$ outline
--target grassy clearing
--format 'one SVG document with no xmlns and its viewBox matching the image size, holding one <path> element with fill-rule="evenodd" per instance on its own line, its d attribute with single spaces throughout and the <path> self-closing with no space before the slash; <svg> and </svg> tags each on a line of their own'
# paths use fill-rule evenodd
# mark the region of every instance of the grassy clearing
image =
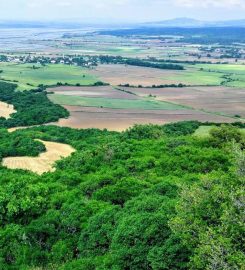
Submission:
<svg viewBox="0 0 245 270">
<path fill-rule="evenodd" d="M 196 131 L 194 134 L 194 136 L 201 137 L 208 137 L 210 134 L 211 129 L 215 126 L 200 126 Z M 239 130 L 245 134 L 245 129 L 241 129 Z"/>
<path fill-rule="evenodd" d="M 0 101 L 0 117 L 3 117 L 7 119 L 10 118 L 11 114 L 15 113 L 17 111 L 14 108 L 14 106 Z"/>
<path fill-rule="evenodd" d="M 70 156 L 75 150 L 69 145 L 58 143 L 44 141 L 40 141 L 45 145 L 47 151 L 41 154 L 37 157 L 8 157 L 3 159 L 2 165 L 5 166 L 10 169 L 20 169 L 33 171 L 33 172 L 41 175 L 42 174 L 46 172 L 53 171 L 55 171 L 53 167 L 54 163 L 62 158 L 64 158 Z"/>
<path fill-rule="evenodd" d="M 212 126 L 200 126 L 196 131 L 194 134 L 195 136 L 200 137 L 205 137 L 209 136 L 209 134 L 210 130 L 214 127 Z"/>
<path fill-rule="evenodd" d="M 226 83 L 226 86 L 228 86 L 236 88 L 245 88 L 245 80 L 243 81 L 237 80 L 239 81 L 234 81 Z"/>
<path fill-rule="evenodd" d="M 89 74 L 87 69 L 79 67 L 74 66 L 60 65 L 53 65 L 41 66 L 35 65 L 38 69 L 33 69 L 33 65 L 29 64 L 18 64 L 0 63 L 0 70 L 4 71 L 0 75 L 0 80 L 6 80 L 15 81 L 16 84 L 18 84 L 18 90 L 27 90 L 32 89 L 36 87 L 40 84 L 49 85 L 54 85 L 58 82 L 71 84 L 75 84 L 79 83 L 82 85 L 90 85 L 94 83 L 99 80 L 94 76 Z"/>
<path fill-rule="evenodd" d="M 49 96 L 50 100 L 57 104 L 64 105 L 76 106 L 93 107 L 98 107 L 116 109 L 133 109 L 156 110 L 179 110 L 183 109 L 183 106 L 176 105 L 171 103 L 158 101 L 151 99 L 143 99 L 135 100 L 107 98 L 92 98 L 86 97 L 70 96 L 64 95 L 54 94 Z"/>
<path fill-rule="evenodd" d="M 196 69 L 188 69 L 188 70 L 180 72 L 179 73 L 172 76 L 169 76 L 168 79 L 169 80 L 173 81 L 176 84 L 182 83 L 183 84 L 190 85 L 194 85 L 213 86 L 220 85 L 223 80 L 222 78 L 222 74 L 210 72 L 202 71 L 200 71 Z"/>
</svg>

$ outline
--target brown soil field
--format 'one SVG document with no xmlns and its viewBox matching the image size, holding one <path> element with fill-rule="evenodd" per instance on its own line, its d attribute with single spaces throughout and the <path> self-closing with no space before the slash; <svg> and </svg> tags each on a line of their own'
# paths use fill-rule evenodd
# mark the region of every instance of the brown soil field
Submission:
<svg viewBox="0 0 245 270">
<path fill-rule="evenodd" d="M 146 88 L 123 88 L 140 96 L 154 95 L 158 100 L 167 101 L 191 107 L 197 109 L 215 113 L 221 113 L 226 114 L 231 116 L 238 115 L 245 117 L 245 94 L 244 89 L 238 89 L 234 88 L 222 87 L 216 86 L 218 87 L 197 87 L 175 88 L 164 88 L 160 89 Z"/>
<path fill-rule="evenodd" d="M 116 89 L 111 86 L 90 87 L 83 87 L 63 86 L 59 86 L 61 87 L 52 88 L 48 88 L 47 91 L 53 92 L 56 94 L 67 95 L 71 96 L 92 97 L 106 98 L 125 99 L 138 99 L 137 95 L 130 94 Z"/>
<path fill-rule="evenodd" d="M 172 111 L 170 110 L 146 110 L 126 110 L 116 109 L 94 108 L 90 107 L 68 106 L 64 107 L 69 110 L 71 115 L 68 119 L 62 119 L 57 123 L 51 123 L 63 127 L 69 127 L 82 129 L 91 128 L 107 129 L 113 131 L 123 131 L 136 124 L 157 124 L 161 125 L 166 123 L 182 121 L 189 120 L 198 120 L 202 122 L 210 121 L 211 122 L 233 122 L 233 119 L 221 116 L 209 114 L 208 113 L 192 110 L 185 109 Z"/>
<path fill-rule="evenodd" d="M 197 87 L 175 88 L 126 88 L 120 87 L 121 91 L 117 90 L 110 86 L 96 87 L 79 87 L 61 86 L 63 87 L 51 88 L 47 91 L 52 91 L 57 94 L 87 97 L 98 97 L 124 99 L 139 99 L 151 95 L 156 96 L 157 100 L 170 102 L 183 105 L 188 107 L 180 110 L 157 110 L 129 109 L 111 109 L 91 107 L 73 106 L 63 106 L 70 111 L 69 119 L 62 119 L 56 123 L 50 123 L 60 126 L 85 129 L 86 128 L 95 128 L 112 130 L 117 131 L 122 131 L 136 124 L 163 124 L 173 122 L 189 120 L 197 120 L 203 122 L 233 122 L 237 120 L 228 116 L 240 115 L 245 118 L 245 97 L 243 89 L 239 89 L 224 87 Z M 135 94 L 130 94 L 122 91 L 129 91 Z M 219 114 L 226 114 L 227 116 L 217 115 Z M 11 132 L 17 129 L 10 129 Z"/>
<path fill-rule="evenodd" d="M 7 119 L 11 117 L 9 116 L 17 111 L 16 110 L 15 111 L 14 106 L 0 101 L 0 117 L 3 117 Z"/>
<path fill-rule="evenodd" d="M 170 84 L 174 82 L 167 79 L 167 78 L 172 76 L 181 72 L 182 71 L 170 70 L 162 70 L 153 68 L 141 67 L 130 66 L 120 65 L 101 65 L 90 71 L 91 74 L 101 78 L 102 81 L 109 83 L 112 85 L 128 84 L 133 85 L 152 86 L 150 85 Z"/>
<path fill-rule="evenodd" d="M 2 165 L 5 166 L 10 169 L 20 169 L 29 170 L 40 175 L 46 172 L 53 171 L 55 170 L 53 166 L 55 162 L 63 158 L 70 156 L 75 150 L 69 145 L 58 143 L 53 142 L 41 141 L 45 146 L 46 148 L 46 152 L 42 153 L 37 157 L 8 157 L 3 159 Z"/>
</svg>

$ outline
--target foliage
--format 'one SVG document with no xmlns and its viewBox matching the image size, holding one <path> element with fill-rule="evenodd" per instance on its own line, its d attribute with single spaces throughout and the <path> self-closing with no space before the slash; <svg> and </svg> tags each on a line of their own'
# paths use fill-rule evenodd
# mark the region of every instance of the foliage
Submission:
<svg viewBox="0 0 245 270">
<path fill-rule="evenodd" d="M 223 176 L 219 174 L 206 177 L 199 182 L 190 187 L 184 187 L 181 194 L 181 198 L 176 207 L 177 214 L 171 222 L 172 230 L 182 239 L 183 245 L 187 245 L 192 254 L 189 265 L 191 269 L 241 269 L 244 265 L 245 255 L 242 251 L 243 249 L 242 244 L 244 236 L 244 189 L 244 179 L 240 178 L 235 175 L 229 175 Z"/>
<path fill-rule="evenodd" d="M 59 105 L 53 104 L 47 97 L 46 93 L 41 91 L 25 91 L 21 92 L 15 91 L 16 85 L 3 82 L 0 82 L 0 100 L 7 103 L 12 104 L 17 112 L 11 115 L 11 118 L 7 119 L 0 117 L 0 127 L 7 127 L 7 128 L 19 126 L 27 126 L 41 124 L 58 121 L 60 117 L 61 118 L 69 116 L 69 112 Z"/>
<path fill-rule="evenodd" d="M 17 131 L 11 134 L 4 130 L 0 130 L 0 157 L 11 155 L 36 155 L 45 149 L 35 139 L 40 139 L 61 142 L 72 145 L 77 151 L 71 156 L 57 163 L 55 172 L 39 176 L 30 172 L 8 169 L 0 166 L 0 269 L 60 269 L 67 270 L 76 269 L 107 270 L 140 269 L 144 270 L 181 269 L 241 269 L 244 259 L 242 243 L 243 239 L 244 184 L 243 173 L 244 156 L 241 151 L 241 140 L 237 140 L 235 129 L 224 142 L 221 136 L 221 143 L 217 143 L 220 137 L 216 136 L 214 145 L 213 138 L 199 138 L 191 134 L 202 124 L 194 122 L 187 122 L 163 126 L 137 126 L 123 133 L 95 130 L 77 130 L 52 126 L 43 126 Z M 224 127 L 220 127 L 215 134 L 220 134 Z M 237 142 L 234 149 L 234 138 Z"/>
<path fill-rule="evenodd" d="M 240 144 L 242 148 L 245 148 L 245 144 L 244 135 L 240 130 L 235 127 L 231 125 L 221 125 L 221 127 L 217 127 L 210 130 L 211 139 L 211 143 L 216 146 L 223 146 L 229 142 L 233 141 Z"/>
<path fill-rule="evenodd" d="M 28 137 L 19 136 L 18 134 L 14 133 L 9 133 L 4 129 L 0 129 L 0 138 L 1 142 L 0 147 L 0 158 L 1 158 L 9 156 L 36 156 L 41 152 L 45 151 L 45 147 L 42 143 L 38 141 L 34 141 L 32 138 Z"/>
<path fill-rule="evenodd" d="M 192 134 L 199 128 L 200 124 L 199 122 L 195 121 L 183 121 L 185 122 L 180 122 L 172 124 L 168 124 L 164 125 L 164 132 L 169 135 L 185 135 Z"/>
<path fill-rule="evenodd" d="M 154 68 L 162 69 L 175 70 L 184 70 L 184 67 L 178 64 L 164 63 L 154 63 L 147 61 L 143 61 L 139 59 L 126 59 L 124 63 L 128 65 L 138 66 Z"/>
<path fill-rule="evenodd" d="M 103 64 L 122 64 L 135 66 L 146 67 L 161 69 L 174 70 L 184 70 L 184 66 L 180 65 L 176 63 L 162 62 L 155 61 L 155 59 L 152 60 L 154 61 L 150 61 L 146 59 L 132 58 L 117 56 L 101 55 L 93 58 L 93 61 L 98 61 Z"/>
</svg>

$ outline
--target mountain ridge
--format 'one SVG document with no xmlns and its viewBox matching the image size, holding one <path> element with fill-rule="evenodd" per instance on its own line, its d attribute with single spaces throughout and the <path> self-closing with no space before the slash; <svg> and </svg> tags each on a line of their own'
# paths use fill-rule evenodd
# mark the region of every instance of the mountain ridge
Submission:
<svg viewBox="0 0 245 270">
<path fill-rule="evenodd" d="M 191 18 L 187 18 L 183 17 L 184 18 L 178 18 L 167 20 L 152 22 L 145 23 L 144 25 L 168 27 L 233 27 L 245 27 L 245 19 L 235 20 L 214 21 L 209 21 L 199 20 Z"/>
</svg>

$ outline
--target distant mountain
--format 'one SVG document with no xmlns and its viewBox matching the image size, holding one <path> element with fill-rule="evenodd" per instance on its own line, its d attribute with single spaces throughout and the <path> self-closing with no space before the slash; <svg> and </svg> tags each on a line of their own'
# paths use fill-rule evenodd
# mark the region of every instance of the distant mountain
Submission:
<svg viewBox="0 0 245 270">
<path fill-rule="evenodd" d="M 81 27 L 81 24 L 79 23 L 61 22 L 46 22 L 28 21 L 0 21 L 0 28 L 77 28 Z"/>
<path fill-rule="evenodd" d="M 152 26 L 152 25 L 168 27 L 186 27 L 199 26 L 203 26 L 203 22 L 195 19 L 189 18 L 175 18 L 177 19 L 166 20 L 162 21 L 154 22 L 147 23 L 147 24 Z"/>
<path fill-rule="evenodd" d="M 224 21 L 216 22 L 216 26 L 230 26 L 241 27 L 245 27 L 245 19 L 243 20 L 236 20 Z"/>
<path fill-rule="evenodd" d="M 204 21 L 191 18 L 176 18 L 176 19 L 160 21 L 143 23 L 130 23 L 116 22 L 107 23 L 102 20 L 94 22 L 90 21 L 83 22 L 75 21 L 74 22 L 70 21 L 25 21 L 8 21 L 0 20 L 0 29 L 3 28 L 44 28 L 49 29 L 47 28 L 62 29 L 77 29 L 85 27 L 107 28 L 110 29 L 128 28 L 149 27 L 169 28 L 174 27 L 186 28 L 207 27 L 245 27 L 245 20 L 215 21 Z"/>
<path fill-rule="evenodd" d="M 146 26 L 167 27 L 234 27 L 245 27 L 245 19 L 243 20 L 239 20 L 219 21 L 203 21 L 190 18 L 176 18 L 176 19 L 160 21 L 156 22 L 151 22 L 143 24 Z"/>
<path fill-rule="evenodd" d="M 105 23 L 107 22 L 102 20 L 99 22 L 85 22 L 73 21 L 75 22 L 69 21 L 39 21 L 8 21 L 0 20 L 0 29 L 3 28 L 19 28 L 21 29 L 26 28 L 30 29 L 31 28 L 42 28 L 47 29 L 51 28 L 56 29 L 79 29 L 92 27 L 105 29 L 104 28 L 112 29 L 124 27 L 137 27 L 140 25 L 135 23 L 134 24 L 117 22 L 111 23 Z"/>
</svg>

